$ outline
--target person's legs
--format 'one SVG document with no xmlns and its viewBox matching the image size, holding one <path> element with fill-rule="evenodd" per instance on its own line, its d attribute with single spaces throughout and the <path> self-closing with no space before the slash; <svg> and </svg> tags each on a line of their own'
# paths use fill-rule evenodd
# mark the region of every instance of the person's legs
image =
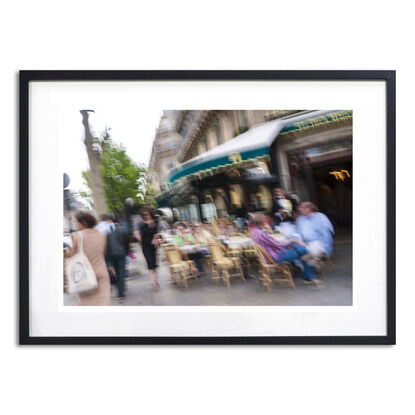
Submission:
<svg viewBox="0 0 415 415">
<path fill-rule="evenodd" d="M 285 249 L 279 254 L 277 263 L 284 262 L 292 262 L 299 259 L 299 256 L 297 252 L 293 249 Z"/>
<path fill-rule="evenodd" d="M 203 273 L 204 272 L 203 267 L 201 262 L 201 258 L 204 256 L 199 252 L 196 253 L 188 254 L 188 257 L 189 259 L 194 261 L 199 273 Z"/>
<path fill-rule="evenodd" d="M 124 296 L 125 284 L 125 257 L 123 256 L 118 256 L 113 258 L 114 267 L 116 271 L 117 277 L 117 286 L 119 298 Z"/>
<path fill-rule="evenodd" d="M 304 277 L 308 280 L 315 279 L 316 277 L 315 273 L 312 267 L 302 260 L 301 260 L 300 256 L 296 250 L 297 249 L 286 249 L 280 254 L 277 263 L 283 262 L 287 262 L 294 263 L 295 260 L 300 260 L 304 268 Z"/>
<path fill-rule="evenodd" d="M 154 288 L 159 288 L 159 285 L 157 277 L 156 269 L 149 269 L 150 278 Z"/>
<path fill-rule="evenodd" d="M 297 253 L 300 257 L 309 253 L 306 247 L 302 245 L 298 244 L 294 243 L 296 244 L 292 244 L 292 247 Z"/>
</svg>

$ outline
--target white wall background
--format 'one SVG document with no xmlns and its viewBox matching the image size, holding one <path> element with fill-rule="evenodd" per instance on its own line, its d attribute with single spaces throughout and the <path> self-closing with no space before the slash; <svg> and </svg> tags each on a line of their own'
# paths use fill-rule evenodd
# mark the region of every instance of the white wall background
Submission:
<svg viewBox="0 0 415 415">
<path fill-rule="evenodd" d="M 411 266 L 413 225 L 407 216 L 414 200 L 411 167 L 414 155 L 413 124 L 414 68 L 413 59 L 413 17 L 408 2 L 362 1 L 335 2 L 329 1 L 300 1 L 279 3 L 272 1 L 163 1 L 139 3 L 132 1 L 74 1 L 66 3 L 40 0 L 36 2 L 18 1 L 3 6 L 0 30 L 2 64 L 0 68 L 1 98 L 2 160 L 0 164 L 2 224 L 1 251 L 2 263 L 0 305 L 1 326 L 0 379 L 0 408 L 7 414 L 157 413 L 182 414 L 242 413 L 331 414 L 411 412 L 414 363 L 414 332 L 412 299 L 415 292 L 414 271 Z M 397 347 L 79 347 L 17 347 L 17 340 L 17 180 L 17 73 L 19 69 L 397 69 L 398 177 L 398 272 Z"/>
</svg>

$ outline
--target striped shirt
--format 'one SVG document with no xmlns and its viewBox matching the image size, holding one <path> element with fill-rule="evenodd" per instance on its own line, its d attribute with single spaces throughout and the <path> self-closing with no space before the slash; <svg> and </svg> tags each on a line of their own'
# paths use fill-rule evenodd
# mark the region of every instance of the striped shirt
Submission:
<svg viewBox="0 0 415 415">
<path fill-rule="evenodd" d="M 263 230 L 255 226 L 250 229 L 252 239 L 259 245 L 264 248 L 273 259 L 277 262 L 282 251 L 288 248 L 290 241 L 285 242 L 277 241 L 269 235 Z"/>
</svg>

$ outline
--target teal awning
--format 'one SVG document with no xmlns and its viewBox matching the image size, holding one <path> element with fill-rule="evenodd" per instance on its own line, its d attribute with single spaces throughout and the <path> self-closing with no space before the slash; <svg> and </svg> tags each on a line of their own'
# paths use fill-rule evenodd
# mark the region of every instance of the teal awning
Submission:
<svg viewBox="0 0 415 415">
<path fill-rule="evenodd" d="M 169 183 L 172 183 L 178 180 L 188 177 L 188 178 L 195 177 L 202 178 L 211 175 L 220 173 L 230 167 L 240 167 L 248 162 L 251 162 L 256 159 L 267 159 L 269 156 L 269 147 L 264 147 L 231 154 L 195 163 L 180 169 L 170 175 L 169 179 Z"/>
<path fill-rule="evenodd" d="M 325 122 L 330 122 L 338 119 L 344 116 L 349 116 L 349 111 L 308 111 L 297 116 L 289 117 L 289 119 L 276 119 L 253 127 L 244 133 L 182 164 L 171 172 L 168 179 L 169 185 L 175 184 L 180 181 L 184 181 L 198 179 L 220 173 L 231 168 L 239 168 L 256 160 L 266 160 L 270 158 L 269 149 L 278 135 L 305 128 L 312 126 L 317 126 Z"/>
</svg>

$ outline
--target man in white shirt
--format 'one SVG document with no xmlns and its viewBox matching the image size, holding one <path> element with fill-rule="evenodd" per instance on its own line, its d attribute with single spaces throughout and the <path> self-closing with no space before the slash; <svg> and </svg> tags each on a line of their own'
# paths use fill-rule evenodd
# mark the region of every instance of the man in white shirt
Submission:
<svg viewBox="0 0 415 415">
<path fill-rule="evenodd" d="M 334 228 L 330 221 L 325 214 L 321 213 L 313 203 L 309 202 L 304 202 L 300 204 L 299 208 L 301 216 L 297 218 L 296 223 L 297 229 L 309 252 L 314 256 L 319 256 L 324 255 L 329 257 L 331 255 L 333 248 L 333 242 Z"/>
</svg>

